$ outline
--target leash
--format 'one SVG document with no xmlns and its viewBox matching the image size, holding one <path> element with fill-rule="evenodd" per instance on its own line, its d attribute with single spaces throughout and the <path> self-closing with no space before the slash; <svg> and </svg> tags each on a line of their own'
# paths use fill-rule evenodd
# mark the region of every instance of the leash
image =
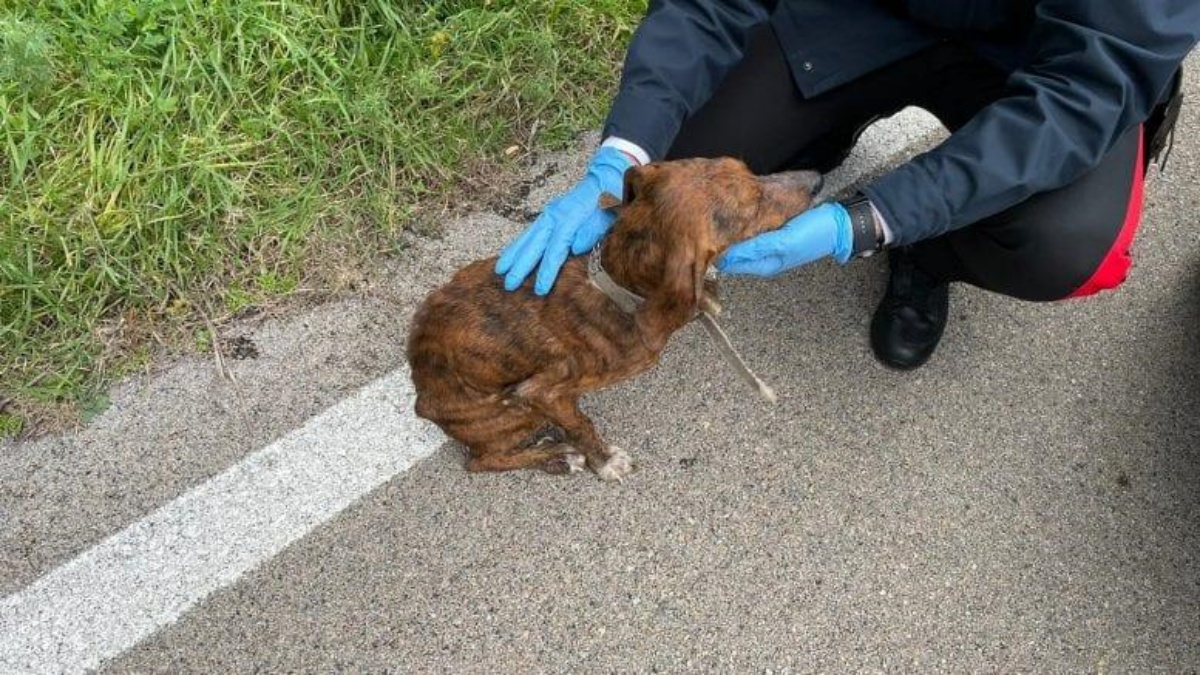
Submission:
<svg viewBox="0 0 1200 675">
<path fill-rule="evenodd" d="M 777 397 L 773 389 L 754 374 L 734 347 L 728 336 L 717 322 L 716 317 L 720 312 L 720 306 L 706 297 L 700 304 L 697 315 L 711 338 L 717 345 L 725 359 L 732 365 L 742 379 L 757 390 L 762 397 L 772 403 L 777 402 Z M 617 284 L 604 269 L 601 262 L 600 244 L 597 244 L 588 256 L 588 278 L 590 283 L 615 303 L 620 309 L 628 314 L 633 314 L 645 302 L 644 298 Z"/>
</svg>

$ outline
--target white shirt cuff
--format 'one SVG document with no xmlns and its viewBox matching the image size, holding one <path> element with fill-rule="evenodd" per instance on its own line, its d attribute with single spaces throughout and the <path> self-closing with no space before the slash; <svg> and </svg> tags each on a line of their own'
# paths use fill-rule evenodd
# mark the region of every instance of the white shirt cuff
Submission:
<svg viewBox="0 0 1200 675">
<path fill-rule="evenodd" d="M 650 163 L 650 158 L 647 152 L 642 148 L 633 142 L 614 136 L 610 136 L 601 143 L 601 147 L 612 147 L 626 153 L 635 158 L 639 165 L 644 165 Z"/>
<path fill-rule="evenodd" d="M 884 246 L 888 245 L 894 241 L 894 236 L 890 227 L 878 209 L 871 203 L 871 208 L 875 221 L 880 227 L 884 235 Z"/>
</svg>

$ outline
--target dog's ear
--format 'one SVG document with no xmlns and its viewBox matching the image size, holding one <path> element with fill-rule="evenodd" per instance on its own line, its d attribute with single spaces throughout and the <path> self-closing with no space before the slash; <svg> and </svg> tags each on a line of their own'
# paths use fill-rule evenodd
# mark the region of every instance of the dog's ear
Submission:
<svg viewBox="0 0 1200 675">
<path fill-rule="evenodd" d="M 602 192 L 598 200 L 598 205 L 600 209 L 620 212 L 621 208 L 632 203 L 638 198 L 648 196 L 659 167 L 653 164 L 628 168 L 623 177 L 623 195 L 620 199 L 609 192 Z"/>
<path fill-rule="evenodd" d="M 652 194 L 654 186 L 660 175 L 661 168 L 656 162 L 641 166 L 632 167 L 624 173 L 623 200 L 625 204 L 629 204 L 640 198 L 648 197 Z"/>
<path fill-rule="evenodd" d="M 636 320 L 651 349 L 658 351 L 664 347 L 671 333 L 690 321 L 695 314 L 704 295 L 706 270 L 717 253 L 704 238 L 669 250 L 664 264 L 662 284 L 639 310 Z"/>
</svg>

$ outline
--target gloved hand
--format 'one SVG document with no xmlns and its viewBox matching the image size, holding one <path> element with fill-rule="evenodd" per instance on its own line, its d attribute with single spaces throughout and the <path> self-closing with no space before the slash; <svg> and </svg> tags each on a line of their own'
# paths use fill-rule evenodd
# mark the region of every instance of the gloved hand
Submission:
<svg viewBox="0 0 1200 675">
<path fill-rule="evenodd" d="M 853 241 L 850 215 L 842 203 L 828 202 L 800 214 L 788 221 L 779 229 L 766 232 L 731 246 L 716 263 L 717 270 L 727 274 L 743 274 L 770 277 L 792 268 L 812 262 L 826 256 L 832 256 L 840 263 L 846 263 L 851 256 Z"/>
<path fill-rule="evenodd" d="M 588 251 L 596 245 L 613 224 L 616 215 L 599 209 L 599 197 L 604 191 L 620 197 L 623 191 L 624 172 L 635 163 L 623 152 L 612 147 L 601 147 L 592 158 L 585 176 L 573 189 L 551 201 L 534 223 L 503 250 L 495 267 L 496 274 L 504 275 L 504 289 L 511 291 L 519 288 L 534 268 L 539 267 L 534 288 L 536 295 L 546 295 L 550 291 L 569 252 L 577 255 Z"/>
</svg>

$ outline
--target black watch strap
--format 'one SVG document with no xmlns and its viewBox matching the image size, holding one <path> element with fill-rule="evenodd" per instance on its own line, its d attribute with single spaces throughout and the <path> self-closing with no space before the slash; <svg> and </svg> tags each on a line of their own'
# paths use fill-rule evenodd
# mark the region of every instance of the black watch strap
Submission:
<svg viewBox="0 0 1200 675">
<path fill-rule="evenodd" d="M 866 196 L 860 193 L 843 203 L 850 217 L 853 235 L 851 257 L 864 257 L 880 250 L 883 242 L 877 230 L 871 204 Z"/>
</svg>

